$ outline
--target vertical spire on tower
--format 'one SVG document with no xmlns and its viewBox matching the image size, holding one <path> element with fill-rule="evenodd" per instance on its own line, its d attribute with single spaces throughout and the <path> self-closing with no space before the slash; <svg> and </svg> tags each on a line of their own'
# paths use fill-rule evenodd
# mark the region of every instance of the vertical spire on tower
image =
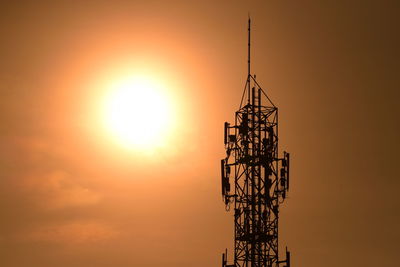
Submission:
<svg viewBox="0 0 400 267">
<path fill-rule="evenodd" d="M 250 36 L 251 32 L 251 19 L 249 15 L 248 22 L 248 75 L 250 76 L 251 74 L 250 69 L 251 71 L 250 66 L 251 68 L 250 61 L 250 50 L 251 52 L 250 48 L 251 42 L 250 43 L 251 38 L 250 40 L 251 34 Z"/>
<path fill-rule="evenodd" d="M 249 14 L 248 21 L 248 75 L 247 79 L 248 89 L 247 87 L 248 93 L 248 105 L 250 102 L 251 95 L 250 91 L 250 87 L 251 69 L 250 55 L 251 49 L 250 51 L 251 44 L 250 39 L 251 35 L 251 19 Z"/>
</svg>

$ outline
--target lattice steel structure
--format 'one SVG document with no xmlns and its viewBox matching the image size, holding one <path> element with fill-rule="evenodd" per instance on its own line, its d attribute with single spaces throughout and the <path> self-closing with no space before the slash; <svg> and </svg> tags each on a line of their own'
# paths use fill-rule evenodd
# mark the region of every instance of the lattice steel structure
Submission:
<svg viewBox="0 0 400 267">
<path fill-rule="evenodd" d="M 258 83 L 255 75 L 251 75 L 250 68 L 250 28 L 251 22 L 249 18 L 248 39 L 248 74 L 239 110 L 235 114 L 235 124 L 231 125 L 225 121 L 224 141 L 226 150 L 226 158 L 221 161 L 222 193 L 228 211 L 232 202 L 234 206 L 234 259 L 232 265 L 227 263 L 227 252 L 222 255 L 222 267 L 273 267 L 285 266 L 290 267 L 290 253 L 286 250 L 286 260 L 279 260 L 278 227 L 279 207 L 284 200 L 289 189 L 289 153 L 284 152 L 282 158 L 278 157 L 278 109 L 272 102 Z M 234 183 L 233 193 L 230 184 L 232 179 Z"/>
</svg>

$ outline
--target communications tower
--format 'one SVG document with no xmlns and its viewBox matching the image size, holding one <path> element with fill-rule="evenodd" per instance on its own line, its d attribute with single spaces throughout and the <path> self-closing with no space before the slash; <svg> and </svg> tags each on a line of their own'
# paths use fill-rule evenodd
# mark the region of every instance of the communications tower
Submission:
<svg viewBox="0 0 400 267">
<path fill-rule="evenodd" d="M 248 74 L 239 109 L 235 114 L 235 123 L 232 125 L 226 121 L 224 127 L 224 142 L 226 150 L 226 157 L 221 161 L 222 195 L 228 211 L 233 203 L 234 211 L 234 254 L 233 263 L 228 264 L 227 250 L 222 256 L 222 267 L 290 267 L 290 252 L 286 249 L 286 257 L 283 261 L 279 259 L 278 230 L 279 208 L 285 199 L 289 186 L 289 153 L 285 152 L 279 158 L 278 149 L 278 110 L 256 80 L 256 75 L 251 75 L 250 64 L 250 31 L 251 21 L 249 17 L 248 26 Z M 231 189 L 231 182 L 235 185 Z"/>
</svg>

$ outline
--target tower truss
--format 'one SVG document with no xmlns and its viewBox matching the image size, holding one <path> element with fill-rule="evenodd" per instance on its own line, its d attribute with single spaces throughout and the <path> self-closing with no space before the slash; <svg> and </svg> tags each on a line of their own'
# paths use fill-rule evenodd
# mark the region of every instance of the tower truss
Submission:
<svg viewBox="0 0 400 267">
<path fill-rule="evenodd" d="M 279 260 L 278 228 L 279 208 L 285 199 L 289 188 L 289 153 L 285 152 L 279 158 L 278 147 L 278 109 L 272 102 L 256 80 L 256 76 L 250 74 L 250 28 L 251 22 L 249 18 L 248 61 L 248 74 L 239 109 L 235 114 L 235 125 L 225 122 L 224 129 L 224 142 L 226 150 L 226 157 L 221 160 L 222 195 L 228 211 L 234 205 L 234 255 L 233 264 L 228 264 L 227 252 L 222 255 L 222 267 L 276 267 L 283 266 L 290 267 L 290 253 L 286 250 L 286 260 Z M 231 189 L 231 182 L 235 184 Z"/>
</svg>

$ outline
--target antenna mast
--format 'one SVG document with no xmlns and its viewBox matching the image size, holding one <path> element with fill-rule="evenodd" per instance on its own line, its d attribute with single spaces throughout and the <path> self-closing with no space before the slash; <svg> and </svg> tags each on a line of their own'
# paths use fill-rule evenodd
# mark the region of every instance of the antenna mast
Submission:
<svg viewBox="0 0 400 267">
<path fill-rule="evenodd" d="M 284 201 L 289 188 L 289 153 L 285 152 L 279 158 L 278 147 L 278 108 L 273 104 L 250 71 L 250 31 L 251 21 L 249 16 L 248 25 L 248 75 L 239 110 L 235 112 L 235 123 L 231 126 L 229 122 L 225 122 L 224 137 L 224 142 L 226 150 L 226 157 L 221 162 L 222 196 L 228 211 L 234 205 L 234 255 L 233 264 L 228 264 L 227 252 L 222 255 L 222 267 L 290 267 L 290 252 L 286 250 L 286 260 L 279 260 L 278 229 L 279 207 Z M 247 104 L 242 106 L 245 95 L 247 95 Z M 231 193 L 231 180 L 235 184 Z"/>
<path fill-rule="evenodd" d="M 251 49 L 250 51 L 251 45 L 251 19 L 249 15 L 248 22 L 248 70 L 247 83 L 248 89 L 247 87 L 248 93 L 248 105 L 250 101 L 250 85 L 251 67 L 250 55 Z"/>
</svg>

